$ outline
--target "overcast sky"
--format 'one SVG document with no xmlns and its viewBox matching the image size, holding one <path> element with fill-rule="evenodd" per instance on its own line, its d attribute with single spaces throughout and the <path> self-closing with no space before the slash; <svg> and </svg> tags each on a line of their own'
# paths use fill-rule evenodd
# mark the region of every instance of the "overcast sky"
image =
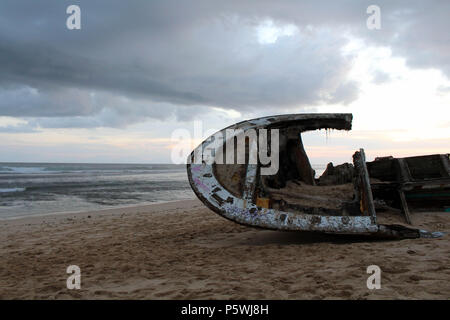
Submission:
<svg viewBox="0 0 450 320">
<path fill-rule="evenodd" d="M 450 152 L 450 1 L 267 1 L 162 0 L 158 1 L 47 1 L 1 0 L 0 8 L 0 161 L 93 162 L 171 162 L 172 132 L 180 127 L 194 132 L 195 123 L 203 125 L 202 132 L 219 129 L 245 119 L 276 114 L 307 112 L 352 112 L 354 116 L 353 130 L 347 133 L 334 132 L 326 138 L 325 133 L 308 134 L 304 140 L 312 162 L 319 163 L 350 161 L 352 153 L 363 146 L 369 158 L 386 155 L 402 156 Z M 81 30 L 68 30 L 66 8 L 73 3 L 81 7 Z M 366 25 L 368 6 L 375 4 L 381 9 L 381 30 L 369 30 Z"/>
</svg>

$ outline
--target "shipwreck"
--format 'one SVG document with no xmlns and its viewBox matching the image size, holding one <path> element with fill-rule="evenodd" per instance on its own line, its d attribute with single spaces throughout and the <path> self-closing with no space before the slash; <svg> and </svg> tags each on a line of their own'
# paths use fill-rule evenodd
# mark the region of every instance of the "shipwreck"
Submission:
<svg viewBox="0 0 450 320">
<path fill-rule="evenodd" d="M 450 194 L 450 175 L 449 154 L 432 155 L 404 158 L 382 157 L 366 163 L 364 149 L 354 152 L 353 162 L 335 166 L 330 163 L 324 173 L 317 178 L 303 146 L 302 133 L 313 130 L 351 130 L 353 114 L 294 114 L 265 117 L 241 122 L 223 129 L 203 141 L 188 157 L 187 170 L 190 185 L 197 196 L 205 205 L 223 217 L 243 225 L 276 230 L 319 232 L 338 234 L 353 234 L 396 239 L 442 236 L 441 232 L 430 232 L 416 228 L 411 218 L 409 203 L 416 207 L 435 207 L 448 209 Z M 271 163 L 263 155 L 269 155 L 272 162 L 277 161 L 276 171 Z M 244 147 L 239 150 L 239 141 L 244 142 Z M 389 219 L 385 217 L 385 212 L 391 212 Z"/>
</svg>

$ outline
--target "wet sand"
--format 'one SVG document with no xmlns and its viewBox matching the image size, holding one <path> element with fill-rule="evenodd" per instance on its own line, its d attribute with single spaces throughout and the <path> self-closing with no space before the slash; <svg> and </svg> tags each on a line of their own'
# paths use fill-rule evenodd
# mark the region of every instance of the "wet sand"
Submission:
<svg viewBox="0 0 450 320">
<path fill-rule="evenodd" d="M 0 299 L 7 299 L 399 299 L 450 299 L 450 234 L 438 239 L 417 239 L 397 241 L 371 241 L 361 238 L 261 230 L 240 226 L 213 213 L 196 200 L 145 206 L 72 214 L 64 214 L 0 221 Z M 417 227 L 433 231 L 450 232 L 450 213 L 413 213 L 412 217 Z M 366 267 L 375 264 L 381 268 L 381 290 L 369 290 L 366 285 L 367 278 Z M 81 290 L 66 289 L 68 265 L 78 265 L 81 270 Z"/>
</svg>

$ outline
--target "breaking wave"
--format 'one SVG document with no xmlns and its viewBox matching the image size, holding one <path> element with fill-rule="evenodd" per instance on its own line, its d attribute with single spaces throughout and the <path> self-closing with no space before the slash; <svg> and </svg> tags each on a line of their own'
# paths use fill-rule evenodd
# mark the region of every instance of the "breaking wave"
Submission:
<svg viewBox="0 0 450 320">
<path fill-rule="evenodd" d="M 26 190 L 26 188 L 0 188 L 0 193 L 7 193 L 18 192 L 22 192 Z"/>
</svg>

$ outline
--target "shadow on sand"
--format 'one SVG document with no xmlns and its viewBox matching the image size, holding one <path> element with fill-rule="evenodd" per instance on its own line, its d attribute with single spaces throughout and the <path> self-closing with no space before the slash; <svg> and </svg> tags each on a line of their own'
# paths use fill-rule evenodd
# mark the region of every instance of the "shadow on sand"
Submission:
<svg viewBox="0 0 450 320">
<path fill-rule="evenodd" d="M 376 238 L 372 236 L 358 235 L 352 235 L 344 234 L 340 235 L 336 234 L 330 234 L 315 232 L 305 232 L 283 231 L 278 231 L 262 230 L 251 234 L 253 235 L 247 237 L 245 244 L 248 245 L 259 246 L 271 244 L 286 245 L 296 245 L 318 243 L 324 243 L 342 244 L 366 242 L 375 242 L 398 241 L 398 240 Z"/>
</svg>

